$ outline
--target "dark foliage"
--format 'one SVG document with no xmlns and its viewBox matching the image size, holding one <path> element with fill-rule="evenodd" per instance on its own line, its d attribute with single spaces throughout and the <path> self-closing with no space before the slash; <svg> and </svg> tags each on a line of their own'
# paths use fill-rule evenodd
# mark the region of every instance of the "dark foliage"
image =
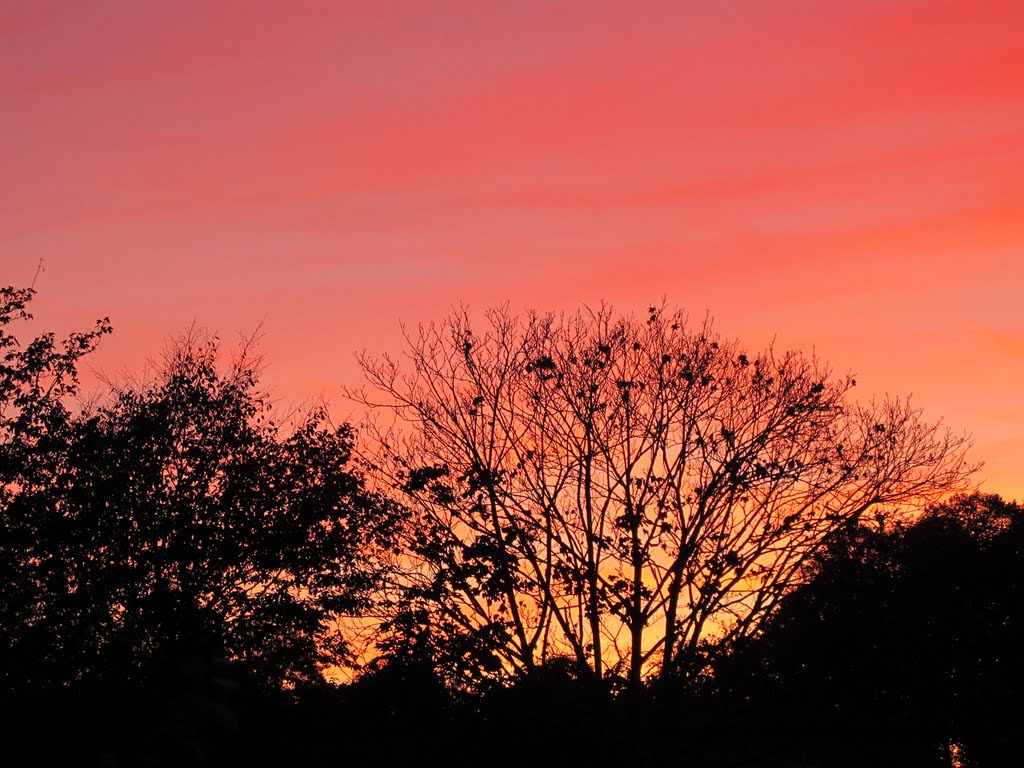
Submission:
<svg viewBox="0 0 1024 768">
<path fill-rule="evenodd" d="M 93 331 L 73 334 L 59 344 L 52 332 L 41 335 L 23 347 L 8 326 L 33 318 L 27 309 L 35 293 L 30 289 L 0 289 L 0 439 L 0 660 L 0 685 L 4 691 L 38 689 L 40 681 L 36 679 L 37 661 L 48 652 L 46 639 L 59 632 L 66 618 L 54 603 L 64 600 L 74 588 L 75 573 L 64 561 L 63 543 L 69 543 L 69 529 L 58 500 L 70 484 L 66 469 L 70 453 L 76 443 L 74 420 L 66 402 L 79 391 L 78 364 L 111 329 L 108 320 L 99 321 Z M 52 649 L 65 658 L 67 680 L 77 678 L 79 662 L 67 648 Z"/>
<path fill-rule="evenodd" d="M 107 320 L 60 343 L 49 333 L 21 346 L 11 327 L 27 319 L 32 290 L 0 289 L 0 689 L 5 755 L 14 764 L 87 764 L 121 766 L 267 766 L 343 763 L 367 766 L 562 764 L 777 768 L 802 765 L 996 768 L 1019 764 L 1015 740 L 1024 706 L 1024 508 L 991 495 L 962 495 L 929 507 L 912 523 L 899 525 L 882 515 L 871 526 L 853 516 L 830 532 L 807 566 L 808 582 L 783 598 L 758 632 L 734 633 L 730 642 L 696 644 L 690 652 L 700 675 L 672 669 L 638 683 L 610 670 L 599 676 L 585 653 L 545 653 L 518 667 L 498 652 L 517 630 L 501 611 L 486 622 L 460 622 L 462 614 L 431 609 L 455 585 L 474 585 L 469 596 L 498 603 L 521 590 L 515 557 L 523 540 L 484 529 L 467 541 L 450 541 L 434 529 L 409 542 L 411 515 L 369 490 L 355 464 L 353 432 L 330 424 L 323 409 L 280 418 L 258 381 L 259 362 L 245 352 L 226 360 L 215 338 L 192 332 L 175 341 L 147 377 L 113 385 L 90 405 L 75 404 L 80 363 L 110 330 Z M 321 676 L 324 664 L 357 661 L 331 617 L 371 613 L 386 619 L 374 661 L 349 685 L 331 686 Z M 469 497 L 438 494 L 452 478 L 441 465 L 425 465 L 404 475 L 405 491 L 457 506 Z M 387 603 L 391 558 L 409 566 L 406 548 L 452 567 L 422 571 L 397 603 Z M 500 477 L 476 465 L 454 479 L 474 494 L 495 488 Z M 530 370 L 551 377 L 555 358 L 539 356 Z"/>
<path fill-rule="evenodd" d="M 322 665 L 346 661 L 348 648 L 329 620 L 337 614 L 359 614 L 369 607 L 386 567 L 377 555 L 386 547 L 397 510 L 366 489 L 352 462 L 353 435 L 346 425 L 335 429 L 316 408 L 283 424 L 274 420 L 272 401 L 258 387 L 258 362 L 244 354 L 224 362 L 215 338 L 191 333 L 171 344 L 161 365 L 145 380 L 116 385 L 97 405 L 71 412 L 68 400 L 77 393 L 78 364 L 110 326 L 103 320 L 92 333 L 73 335 L 60 346 L 49 333 L 22 347 L 6 326 L 26 317 L 31 291 L 4 290 L 0 310 L 0 348 L 6 350 L 0 375 L 0 628 L 0 691 L 5 703 L 33 719 L 60 700 L 84 724 L 95 708 L 108 727 L 88 730 L 93 741 L 123 719 L 136 734 L 163 720 L 170 706 L 186 724 L 209 715 L 230 731 L 230 718 L 213 701 L 188 688 L 215 676 L 201 670 L 232 660 L 258 689 L 296 691 L 323 684 Z M 187 715 L 188 702 L 207 714 Z"/>
<path fill-rule="evenodd" d="M 973 494 L 930 507 L 913 526 L 853 527 L 834 539 L 819 559 L 815 580 L 789 598 L 758 642 L 719 665 L 719 694 L 733 710 L 729 717 L 751 734 L 760 733 L 765 743 L 788 749 L 795 745 L 831 765 L 1001 766 L 1018 764 L 1016 737 L 1024 707 L 1024 582 L 1024 509 L 993 495 Z"/>
</svg>

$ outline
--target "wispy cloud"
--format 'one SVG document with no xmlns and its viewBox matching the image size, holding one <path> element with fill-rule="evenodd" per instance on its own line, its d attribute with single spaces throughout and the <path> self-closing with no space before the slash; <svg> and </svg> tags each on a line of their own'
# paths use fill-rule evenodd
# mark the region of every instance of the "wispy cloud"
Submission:
<svg viewBox="0 0 1024 768">
<path fill-rule="evenodd" d="M 1024 361 L 1024 329 L 1018 329 L 1014 331 L 1003 330 L 976 323 L 968 323 L 967 327 L 976 335 L 986 340 L 991 346 L 1009 356 Z"/>
</svg>

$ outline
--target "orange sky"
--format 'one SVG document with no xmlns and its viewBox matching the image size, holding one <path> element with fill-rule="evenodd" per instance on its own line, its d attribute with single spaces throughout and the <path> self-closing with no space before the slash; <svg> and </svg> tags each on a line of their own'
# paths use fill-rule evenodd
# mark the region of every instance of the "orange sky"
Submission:
<svg viewBox="0 0 1024 768">
<path fill-rule="evenodd" d="M 1024 3 L 1013 1 L 753 0 L 724 3 L 564 0 L 375 2 L 178 0 L 0 0 L 0 284 L 26 285 L 43 259 L 36 313 L 45 326 L 68 331 L 110 314 L 116 331 L 93 361 L 101 369 L 136 368 L 193 319 L 229 338 L 264 323 L 269 382 L 288 400 L 324 392 L 343 411 L 338 385 L 356 381 L 354 350 L 399 351 L 399 323 L 438 318 L 456 303 L 554 309 L 607 300 L 622 310 L 641 309 L 663 297 L 701 317 L 710 310 L 720 330 L 756 348 L 769 341 L 815 350 L 839 370 L 857 373 L 860 394 L 911 394 L 928 416 L 974 434 L 985 489 L 1024 499 Z"/>
</svg>

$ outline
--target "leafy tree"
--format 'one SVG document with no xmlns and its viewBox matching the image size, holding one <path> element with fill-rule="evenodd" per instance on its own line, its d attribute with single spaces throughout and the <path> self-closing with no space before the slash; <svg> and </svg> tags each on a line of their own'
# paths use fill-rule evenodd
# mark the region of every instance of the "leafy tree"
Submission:
<svg viewBox="0 0 1024 768">
<path fill-rule="evenodd" d="M 36 292 L 32 289 L 0 288 L 0 490 L 0 685 L 6 690 L 32 684 L 39 651 L 39 639 L 60 623 L 60 617 L 48 615 L 48 607 L 69 588 L 63 576 L 67 569 L 53 540 L 63 534 L 64 521 L 57 504 L 75 423 L 67 402 L 79 392 L 78 363 L 95 349 L 101 338 L 112 330 L 105 317 L 91 331 L 71 334 L 59 344 L 51 331 L 34 338 L 23 347 L 10 326 L 33 320 L 28 308 Z"/>
<path fill-rule="evenodd" d="M 306 686 L 321 682 L 324 663 L 344 663 L 350 650 L 331 618 L 367 611 L 386 567 L 384 557 L 398 509 L 367 489 L 353 461 L 353 434 L 349 426 L 332 427 L 323 408 L 277 420 L 270 397 L 258 387 L 259 362 L 247 349 L 225 361 L 216 338 L 192 331 L 170 344 L 162 362 L 147 377 L 112 386 L 108 396 L 72 415 L 64 400 L 75 392 L 75 364 L 109 328 L 104 322 L 91 334 L 73 336 L 60 352 L 47 334 L 20 351 L 14 338 L 6 335 L 3 426 L 3 614 L 6 691 L 115 690 L 121 685 L 156 684 L 161 673 L 220 654 L 241 663 L 269 688 Z M 4 325 L 23 315 L 31 292 L 8 291 Z"/>
<path fill-rule="evenodd" d="M 831 541 L 813 565 L 814 578 L 787 598 L 756 641 L 715 670 L 719 694 L 744 702 L 733 714 L 733 720 L 754 719 L 776 739 L 812 747 L 818 758 L 833 763 L 836 751 L 847 755 L 853 764 L 995 766 L 1019 764 L 1016 746 L 1017 721 L 1024 702 L 1024 669 L 1018 652 L 1024 639 L 1024 585 L 1019 575 L 1024 557 L 1024 509 L 997 496 L 975 493 L 930 506 L 917 520 L 853 527 Z M 778 715 L 765 717 L 766 701 Z"/>
<path fill-rule="evenodd" d="M 567 656 L 596 679 L 623 680 L 635 691 L 648 673 L 693 676 L 719 651 L 752 634 L 779 599 L 799 582 L 805 561 L 827 538 L 875 508 L 929 501 L 963 486 L 972 469 L 964 457 L 969 441 L 927 422 L 906 400 L 858 403 L 848 397 L 855 380 L 834 374 L 818 360 L 795 352 L 748 355 L 736 342 L 720 339 L 708 321 L 692 327 L 681 312 L 654 306 L 642 321 L 601 308 L 571 315 L 511 314 L 503 308 L 488 311 L 481 330 L 464 310 L 407 334 L 408 368 L 392 357 L 359 357 L 369 386 L 348 394 L 376 410 L 377 471 L 414 513 L 404 531 L 409 560 L 401 608 L 389 626 L 401 638 L 414 637 L 421 649 L 456 674 L 484 677 L 529 670 L 553 657 Z"/>
<path fill-rule="evenodd" d="M 300 416 L 287 434 L 273 416 L 273 402 L 257 389 L 256 362 L 243 354 L 220 371 L 216 339 L 187 338 L 173 346 L 156 381 L 141 388 L 126 388 L 82 424 L 76 479 L 68 504 L 94 538 L 84 542 L 78 557 L 98 556 L 106 560 L 98 589 L 112 615 L 111 641 L 125 643 L 131 657 L 140 657 L 168 642 L 201 642 L 261 670 L 268 681 L 308 684 L 321 679 L 320 665 L 346 660 L 345 638 L 330 630 L 329 617 L 366 610 L 385 564 L 377 556 L 396 510 L 366 489 L 350 462 L 354 436 L 348 426 L 331 427 L 322 408 Z"/>
</svg>

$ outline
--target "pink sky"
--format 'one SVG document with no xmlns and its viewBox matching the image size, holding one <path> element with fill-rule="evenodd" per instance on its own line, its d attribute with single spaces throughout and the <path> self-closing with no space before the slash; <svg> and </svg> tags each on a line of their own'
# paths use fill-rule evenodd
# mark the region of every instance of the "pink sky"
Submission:
<svg viewBox="0 0 1024 768">
<path fill-rule="evenodd" d="M 1024 5 L 1017 0 L 957 2 L 770 0 L 725 3 L 568 0 L 429 2 L 6 0 L 0 14 L 0 284 L 27 285 L 43 259 L 35 311 L 43 326 L 67 331 L 109 314 L 116 329 L 93 361 L 101 369 L 138 368 L 170 336 L 195 321 L 230 338 L 263 322 L 268 381 L 283 398 L 297 401 L 322 392 L 344 413 L 339 385 L 357 382 L 354 351 L 400 351 L 399 323 L 438 319 L 455 303 L 560 309 L 606 300 L 623 311 L 640 310 L 664 297 L 756 349 L 775 336 L 778 346 L 814 349 L 838 370 L 856 372 L 860 394 L 911 394 L 929 417 L 974 434 L 984 489 L 1024 499 Z"/>
</svg>

